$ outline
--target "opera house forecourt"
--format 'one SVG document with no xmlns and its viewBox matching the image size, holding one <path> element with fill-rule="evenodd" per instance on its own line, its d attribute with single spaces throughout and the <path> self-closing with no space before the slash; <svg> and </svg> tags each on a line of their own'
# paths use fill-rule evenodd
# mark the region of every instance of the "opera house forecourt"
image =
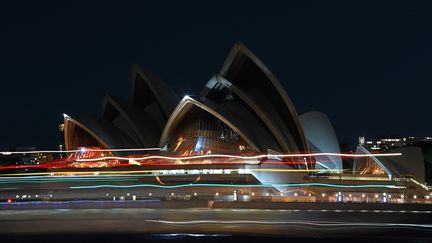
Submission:
<svg viewBox="0 0 432 243">
<path fill-rule="evenodd" d="M 146 175 L 141 177 L 138 183 L 127 182 L 98 185 L 78 185 L 74 189 L 95 190 L 102 188 L 132 188 L 152 191 L 154 195 L 189 195 L 209 197 L 219 200 L 329 201 L 376 202 L 420 202 L 430 200 L 430 190 L 425 184 L 423 157 L 420 149 L 412 147 L 403 148 L 384 154 L 375 154 L 360 145 L 355 153 L 341 154 L 336 135 L 328 116 L 315 110 L 299 115 L 283 86 L 265 64 L 241 43 L 236 43 L 229 53 L 219 73 L 215 74 L 204 84 L 200 95 L 179 97 L 169 86 L 150 72 L 134 66 L 132 76 L 132 91 L 129 100 L 109 95 L 104 97 L 102 115 L 97 118 L 69 114 L 64 116 L 64 135 L 65 149 L 76 151 L 68 154 L 68 159 L 75 161 L 62 168 L 51 167 L 49 171 L 96 171 L 102 175 L 106 172 L 113 172 Z M 351 160 L 351 167 L 344 164 L 346 160 Z"/>
</svg>

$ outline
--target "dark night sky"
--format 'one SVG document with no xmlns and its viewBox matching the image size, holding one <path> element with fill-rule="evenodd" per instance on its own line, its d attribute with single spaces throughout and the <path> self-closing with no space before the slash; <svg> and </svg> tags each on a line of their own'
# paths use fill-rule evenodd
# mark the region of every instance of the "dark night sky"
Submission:
<svg viewBox="0 0 432 243">
<path fill-rule="evenodd" d="M 319 4 L 292 5 L 282 1 L 275 3 L 266 0 L 256 5 L 250 1 L 239 3 L 216 1 L 212 4 L 207 1 L 188 2 L 184 1 L 149 4 L 145 1 L 120 5 L 105 3 L 80 5 L 66 4 L 44 4 L 33 0 L 31 4 L 20 2 L 14 5 L 0 5 L 0 148 L 24 146 L 35 146 L 46 149 L 55 148 L 59 141 L 58 127 L 63 113 L 97 115 L 101 113 L 101 98 L 106 93 L 128 98 L 131 85 L 131 64 L 136 63 L 150 69 L 172 86 L 180 95 L 197 93 L 210 77 L 219 70 L 231 46 L 237 41 L 243 42 L 268 66 L 284 85 L 299 114 L 312 110 L 319 110 L 329 115 L 340 140 L 352 143 L 361 135 L 371 136 L 392 134 L 426 136 L 431 134 L 432 115 L 430 109 L 432 73 L 432 6 L 406 5 L 397 3 L 361 5 Z"/>
</svg>

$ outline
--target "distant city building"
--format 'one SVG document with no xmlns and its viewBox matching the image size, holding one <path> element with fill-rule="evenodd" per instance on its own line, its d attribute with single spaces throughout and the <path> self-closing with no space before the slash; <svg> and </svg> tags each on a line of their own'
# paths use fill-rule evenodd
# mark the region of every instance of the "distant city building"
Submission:
<svg viewBox="0 0 432 243">
<path fill-rule="evenodd" d="M 53 160 L 53 155 L 50 153 L 41 153 L 37 152 L 39 153 L 29 153 L 17 154 L 18 159 L 19 157 L 19 162 L 17 163 L 24 164 L 37 164 L 41 162 L 49 161 Z M 20 148 L 16 148 L 16 150 L 14 150 L 18 152 L 27 151 L 35 151 L 38 149 L 35 147 L 22 147 Z"/>
<path fill-rule="evenodd" d="M 410 137 L 390 138 L 373 138 L 359 137 L 359 144 L 371 151 L 384 151 L 388 150 L 392 148 L 397 148 L 416 145 L 417 144 L 421 142 L 423 142 L 432 143 L 432 137 L 418 137 L 408 136 Z"/>
<path fill-rule="evenodd" d="M 58 128 L 60 133 L 60 141 L 58 146 L 59 150 L 59 151 L 63 151 L 64 147 L 64 123 L 60 123 Z M 64 155 L 61 153 L 59 153 L 59 158 L 63 158 Z"/>
<path fill-rule="evenodd" d="M 37 165 L 40 163 L 48 161 L 52 161 L 55 157 L 52 153 L 44 153 L 38 152 L 36 147 L 20 147 L 18 148 L 10 149 L 6 150 L 7 152 L 5 152 L 0 155 L 0 164 L 3 165 Z M 21 153 L 18 152 L 23 152 Z"/>
</svg>

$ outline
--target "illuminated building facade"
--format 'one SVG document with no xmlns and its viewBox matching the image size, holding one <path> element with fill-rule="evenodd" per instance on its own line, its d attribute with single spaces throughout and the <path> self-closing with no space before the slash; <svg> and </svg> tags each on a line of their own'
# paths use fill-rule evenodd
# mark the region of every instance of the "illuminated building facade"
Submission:
<svg viewBox="0 0 432 243">
<path fill-rule="evenodd" d="M 432 151 L 432 137 L 428 136 L 424 137 L 407 136 L 403 137 L 393 137 L 375 138 L 369 139 L 365 137 L 359 137 L 359 144 L 358 148 L 362 148 L 359 150 L 366 150 L 372 152 L 384 152 L 399 151 L 416 149 L 418 152 L 423 154 L 423 166 L 417 160 L 421 160 L 419 155 L 415 161 L 411 160 L 407 161 L 403 164 L 398 165 L 398 167 L 402 167 L 407 166 L 413 168 L 417 168 L 421 167 L 424 172 L 417 173 L 417 175 L 421 174 L 418 178 L 424 178 L 425 182 L 432 183 L 432 161 L 431 157 Z M 405 158 L 409 157 L 407 152 L 405 154 Z"/>
<path fill-rule="evenodd" d="M 200 156 L 217 154 L 246 156 L 250 155 L 271 154 L 266 160 L 258 159 L 242 160 L 242 164 L 238 166 L 236 158 L 219 158 L 196 160 L 182 160 L 168 159 L 173 166 L 183 165 L 182 169 L 167 167 L 155 176 L 160 184 L 166 184 L 160 176 L 170 175 L 169 180 L 173 181 L 177 180 L 190 183 L 198 181 L 230 181 L 237 180 L 232 174 L 243 176 L 243 180 L 272 185 L 280 191 L 287 191 L 286 183 L 305 183 L 311 187 L 321 188 L 323 180 L 331 184 L 336 180 L 359 185 L 375 180 L 385 181 L 388 188 L 401 188 L 393 185 L 394 179 L 406 176 L 424 182 L 424 169 L 418 161 L 423 160 L 418 155 L 418 151 L 403 150 L 410 155 L 395 163 L 371 156 L 354 160 L 353 174 L 343 174 L 342 157 L 339 155 L 307 155 L 311 153 L 340 153 L 339 144 L 331 122 L 325 114 L 313 111 L 299 115 L 282 85 L 263 63 L 253 53 L 240 43 L 236 43 L 231 50 L 219 73 L 210 78 L 199 95 L 178 97 L 171 88 L 153 74 L 134 65 L 132 79 L 132 95 L 128 101 L 112 96 L 104 97 L 102 114 L 100 118 L 64 115 L 64 128 L 65 150 L 78 150 L 83 147 L 87 148 L 112 150 L 119 148 L 160 148 L 155 154 L 161 156 Z M 159 161 L 153 160 L 143 163 L 135 161 L 134 153 L 113 150 L 103 156 L 132 156 L 127 163 L 131 165 L 140 165 L 157 171 Z M 306 155 L 288 158 L 276 156 L 280 154 L 297 154 Z M 360 147 L 359 153 L 370 154 L 368 149 Z M 210 163 L 224 161 L 223 165 Z M 316 189 L 320 193 L 333 193 Z M 406 166 L 408 160 L 414 166 Z"/>
</svg>

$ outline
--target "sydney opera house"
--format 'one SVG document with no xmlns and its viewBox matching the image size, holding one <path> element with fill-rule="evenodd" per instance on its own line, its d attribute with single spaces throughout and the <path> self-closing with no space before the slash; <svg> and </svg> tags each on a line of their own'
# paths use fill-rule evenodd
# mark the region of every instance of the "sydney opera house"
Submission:
<svg viewBox="0 0 432 243">
<path fill-rule="evenodd" d="M 269 189 L 257 193 L 295 193 L 312 194 L 316 196 L 345 192 L 364 196 L 364 193 L 395 193 L 394 200 L 414 195 L 426 195 L 427 188 L 424 184 L 424 165 L 421 151 L 416 148 L 403 148 L 393 152 L 394 156 L 376 156 L 363 147 L 359 146 L 350 167 L 343 164 L 350 156 L 341 155 L 336 134 L 327 115 L 313 110 L 299 115 L 283 86 L 265 64 L 241 43 L 236 43 L 229 53 L 219 73 L 214 75 L 203 86 L 200 95 L 180 97 L 165 83 L 150 72 L 134 66 L 132 76 L 132 91 L 129 100 L 109 95 L 102 98 L 103 110 L 100 118 L 75 115 L 64 115 L 64 141 L 66 150 L 83 150 L 70 155 L 80 158 L 81 163 L 102 162 L 114 166 L 120 164 L 122 169 L 133 167 L 159 169 L 152 172 L 160 183 L 224 183 L 267 185 Z M 89 154 L 85 151 L 104 151 Z"/>
</svg>

